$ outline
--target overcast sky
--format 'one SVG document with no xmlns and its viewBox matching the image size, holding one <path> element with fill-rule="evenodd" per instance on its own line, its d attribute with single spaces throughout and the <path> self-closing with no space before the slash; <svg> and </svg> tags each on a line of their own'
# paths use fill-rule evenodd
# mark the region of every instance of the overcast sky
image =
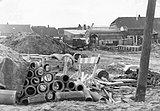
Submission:
<svg viewBox="0 0 160 111">
<path fill-rule="evenodd" d="M 134 17 L 139 14 L 144 17 L 145 15 L 146 17 L 146 12 L 148 0 L 0 0 L 0 23 L 5 25 L 8 21 L 9 24 L 22 24 L 41 25 L 45 25 L 45 26 L 49 25 L 57 28 L 60 27 L 71 27 L 78 26 L 78 24 L 82 24 L 91 25 L 93 22 L 95 25 L 102 26 L 109 26 L 111 22 L 115 20 L 118 17 Z M 160 0 L 156 0 L 158 1 L 156 8 L 155 17 L 160 17 Z"/>
</svg>

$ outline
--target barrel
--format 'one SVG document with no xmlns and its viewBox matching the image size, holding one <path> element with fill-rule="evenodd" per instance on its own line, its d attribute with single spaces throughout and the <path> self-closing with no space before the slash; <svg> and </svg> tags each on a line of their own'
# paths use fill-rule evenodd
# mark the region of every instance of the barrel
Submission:
<svg viewBox="0 0 160 111">
<path fill-rule="evenodd" d="M 13 105 L 16 103 L 16 91 L 12 90 L 0 90 L 0 104 Z"/>
</svg>

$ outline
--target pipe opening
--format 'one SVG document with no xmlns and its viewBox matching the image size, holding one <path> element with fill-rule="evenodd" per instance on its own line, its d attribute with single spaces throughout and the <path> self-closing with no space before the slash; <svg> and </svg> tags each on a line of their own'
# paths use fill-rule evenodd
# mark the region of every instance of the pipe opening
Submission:
<svg viewBox="0 0 160 111">
<path fill-rule="evenodd" d="M 42 93 L 47 91 L 48 90 L 48 86 L 45 84 L 40 84 L 38 88 L 39 92 Z"/>
<path fill-rule="evenodd" d="M 35 85 L 39 84 L 40 81 L 39 78 L 35 77 L 33 78 L 32 78 L 31 82 L 34 86 Z"/>
<path fill-rule="evenodd" d="M 26 98 L 21 100 L 21 104 L 26 105 L 28 105 L 28 99 Z"/>
<path fill-rule="evenodd" d="M 30 68 L 35 69 L 36 67 L 35 63 L 33 61 L 30 65 Z"/>
<path fill-rule="evenodd" d="M 75 87 L 75 86 L 74 82 L 69 82 L 67 85 L 68 88 L 70 89 L 74 89 Z"/>
<path fill-rule="evenodd" d="M 33 71 L 29 70 L 27 74 L 28 79 L 29 78 L 32 78 L 34 75 Z"/>
<path fill-rule="evenodd" d="M 29 85 L 29 80 L 27 79 L 25 79 L 24 86 L 25 87 Z"/>
<path fill-rule="evenodd" d="M 37 77 L 38 76 L 42 76 L 43 74 L 43 68 L 41 67 L 37 69 L 36 72 Z"/>
<path fill-rule="evenodd" d="M 47 100 L 48 101 L 54 101 L 56 97 L 55 92 L 51 91 L 49 93 L 48 92 L 46 96 Z"/>
<path fill-rule="evenodd" d="M 36 89 L 35 88 L 30 86 L 31 87 L 27 87 L 26 90 L 27 95 L 30 95 L 28 96 L 33 95 L 36 93 Z"/>
<path fill-rule="evenodd" d="M 56 91 L 61 91 L 64 87 L 64 85 L 62 81 L 55 81 L 53 84 L 52 88 Z"/>
<path fill-rule="evenodd" d="M 44 75 L 44 80 L 47 82 L 51 82 L 53 79 L 53 75 L 50 73 L 48 73 Z"/>
<path fill-rule="evenodd" d="M 82 91 L 84 89 L 83 85 L 78 85 L 76 89 L 78 90 L 76 91 Z"/>
<path fill-rule="evenodd" d="M 66 82 L 69 80 L 69 76 L 68 75 L 64 75 L 63 77 L 63 81 Z"/>
</svg>

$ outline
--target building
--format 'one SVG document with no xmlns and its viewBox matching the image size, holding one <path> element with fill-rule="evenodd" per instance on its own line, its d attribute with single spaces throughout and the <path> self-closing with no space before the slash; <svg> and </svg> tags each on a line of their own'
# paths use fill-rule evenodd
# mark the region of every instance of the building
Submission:
<svg viewBox="0 0 160 111">
<path fill-rule="evenodd" d="M 125 45 L 140 45 L 142 44 L 143 36 L 144 29 L 146 20 L 146 18 L 144 17 L 137 16 L 139 17 L 119 17 L 110 24 L 110 27 L 115 27 L 119 29 L 123 34 L 124 35 L 123 38 L 122 44 Z M 152 43 L 156 42 L 156 43 L 160 41 L 160 18 L 156 18 L 154 19 L 153 34 L 152 39 Z"/>
<path fill-rule="evenodd" d="M 89 37 L 91 44 L 93 39 L 93 43 L 94 41 L 93 37 L 94 38 L 96 39 L 96 37 L 98 41 L 97 44 L 100 45 L 118 45 L 120 40 L 122 39 L 123 35 L 119 29 L 118 28 L 108 27 L 91 27 L 88 31 L 87 29 L 86 36 Z"/>
<path fill-rule="evenodd" d="M 33 31 L 34 32 L 42 36 L 56 37 L 54 38 L 59 37 L 58 31 L 55 27 L 51 27 L 47 26 L 49 27 L 43 26 L 32 26 L 31 28 Z"/>
<path fill-rule="evenodd" d="M 31 25 L 22 25 L 8 24 L 0 24 L 0 35 L 1 37 L 5 37 L 11 35 L 12 34 L 16 34 L 21 32 L 22 33 L 32 33 L 33 32 L 30 26 Z"/>
<path fill-rule="evenodd" d="M 73 45 L 73 39 L 86 39 L 84 38 L 86 30 L 64 30 L 64 33 L 65 37 L 63 39 L 64 42 L 69 44 Z"/>
</svg>

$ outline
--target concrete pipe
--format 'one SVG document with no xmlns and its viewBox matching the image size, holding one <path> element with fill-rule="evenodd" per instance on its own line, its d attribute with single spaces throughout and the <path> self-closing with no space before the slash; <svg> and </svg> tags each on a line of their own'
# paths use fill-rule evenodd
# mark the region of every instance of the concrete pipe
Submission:
<svg viewBox="0 0 160 111">
<path fill-rule="evenodd" d="M 54 75 L 51 73 L 47 73 L 43 75 L 43 79 L 45 83 L 49 83 L 53 82 L 54 78 Z"/>
<path fill-rule="evenodd" d="M 24 85 L 22 86 L 26 87 L 30 85 L 30 80 L 26 78 L 24 82 Z"/>
<path fill-rule="evenodd" d="M 35 73 L 36 77 L 40 77 L 43 76 L 44 72 L 44 71 L 43 67 L 39 67 L 39 68 L 35 70 Z"/>
<path fill-rule="evenodd" d="M 16 102 L 16 91 L 12 90 L 2 90 L 1 88 L 0 93 L 0 104 L 10 105 L 14 105 Z"/>
<path fill-rule="evenodd" d="M 47 72 L 59 72 L 60 68 L 59 69 L 59 64 L 55 65 L 51 65 L 53 64 L 46 63 L 44 66 L 44 70 Z"/>
<path fill-rule="evenodd" d="M 57 91 L 55 92 L 60 92 L 64 90 L 65 85 L 64 84 L 61 80 L 55 80 L 52 85 L 52 90 Z"/>
<path fill-rule="evenodd" d="M 31 61 L 30 64 L 30 69 L 33 69 L 34 70 L 41 66 L 43 64 L 39 61 Z"/>
<path fill-rule="evenodd" d="M 75 84 L 75 90 L 78 91 L 83 91 L 84 89 L 84 84 L 80 81 L 76 81 L 74 82 Z"/>
<path fill-rule="evenodd" d="M 69 81 L 66 85 L 67 88 L 71 90 L 75 90 L 76 85 L 75 84 L 73 81 Z"/>
<path fill-rule="evenodd" d="M 106 99 L 96 92 L 94 91 L 90 91 L 89 89 L 89 92 L 91 96 L 92 97 L 94 102 L 100 101 L 101 100 L 106 101 Z"/>
<path fill-rule="evenodd" d="M 25 95 L 26 97 L 33 96 L 37 93 L 36 88 L 35 86 L 31 85 L 30 85 L 26 87 L 25 90 Z"/>
<path fill-rule="evenodd" d="M 46 94 L 37 94 L 37 95 L 29 97 L 28 98 L 28 104 L 42 103 L 47 102 L 46 99 Z"/>
<path fill-rule="evenodd" d="M 85 100 L 85 97 L 83 91 L 71 91 L 69 92 L 56 92 L 56 99 L 57 101 L 70 100 L 83 101 Z"/>
<path fill-rule="evenodd" d="M 36 86 L 40 83 L 40 79 L 37 77 L 33 77 L 31 80 L 31 85 Z"/>
<path fill-rule="evenodd" d="M 73 56 L 73 57 L 76 63 L 77 61 L 78 63 L 78 60 L 81 55 L 80 53 L 75 53 Z"/>
<path fill-rule="evenodd" d="M 72 63 L 70 64 L 73 65 L 75 60 L 74 61 L 74 57 L 70 54 L 64 54 L 61 60 L 65 61 L 66 62 L 67 61 Z M 66 59 L 67 60 L 65 60 L 65 59 Z M 69 60 L 70 60 L 71 61 L 69 61 Z"/>
<path fill-rule="evenodd" d="M 34 71 L 30 70 L 29 70 L 27 74 L 27 78 L 30 79 L 34 77 L 35 76 Z"/>
<path fill-rule="evenodd" d="M 90 96 L 89 88 L 88 90 L 85 86 L 83 92 L 85 97 L 85 101 L 93 101 L 93 99 L 91 95 Z"/>
<path fill-rule="evenodd" d="M 50 57 L 52 59 L 61 60 L 64 54 L 51 54 Z"/>
<path fill-rule="evenodd" d="M 28 98 L 23 98 L 20 100 L 20 104 L 23 105 L 28 105 Z"/>
<path fill-rule="evenodd" d="M 45 94 L 49 91 L 49 84 L 44 83 L 40 83 L 37 87 L 37 90 L 38 94 L 46 93 Z"/>
<path fill-rule="evenodd" d="M 50 91 L 46 94 L 46 98 L 47 102 L 55 101 L 56 100 L 56 96 L 54 91 Z"/>
<path fill-rule="evenodd" d="M 60 80 L 64 82 L 65 83 L 67 83 L 69 80 L 70 79 L 68 75 L 60 73 L 59 73 L 55 75 L 55 80 Z"/>
<path fill-rule="evenodd" d="M 109 77 L 109 73 L 104 69 L 97 69 L 96 72 L 96 76 L 101 79 L 102 77 L 107 79 L 108 81 Z"/>
</svg>

